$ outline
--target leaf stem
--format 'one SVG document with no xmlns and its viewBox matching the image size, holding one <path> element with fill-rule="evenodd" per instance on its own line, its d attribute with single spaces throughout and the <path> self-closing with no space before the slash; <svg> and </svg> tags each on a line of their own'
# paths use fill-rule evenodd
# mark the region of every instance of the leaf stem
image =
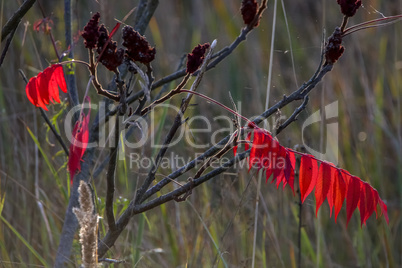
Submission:
<svg viewBox="0 0 402 268">
<path fill-rule="evenodd" d="M 343 34 L 343 36 L 345 36 L 350 33 L 347 32 L 353 31 L 351 30 L 356 29 L 356 31 L 360 30 L 365 29 L 364 26 L 368 26 L 367 25 L 379 22 L 387 21 L 391 20 L 398 19 L 402 18 L 402 14 L 399 15 L 391 16 L 388 17 L 371 20 L 361 23 L 357 24 L 353 26 L 349 27 L 342 32 Z M 375 27 L 376 25 L 372 26 Z M 355 32 L 354 30 L 353 32 Z"/>
</svg>

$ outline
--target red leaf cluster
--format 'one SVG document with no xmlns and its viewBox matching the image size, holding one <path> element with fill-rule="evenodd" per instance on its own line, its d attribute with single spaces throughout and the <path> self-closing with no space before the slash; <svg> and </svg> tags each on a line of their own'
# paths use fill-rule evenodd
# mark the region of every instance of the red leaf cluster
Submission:
<svg viewBox="0 0 402 268">
<path fill-rule="evenodd" d="M 67 88 L 63 71 L 62 65 L 58 64 L 54 64 L 38 74 L 36 77 L 32 77 L 29 81 L 26 87 L 26 93 L 28 98 L 31 103 L 38 107 L 42 107 L 43 109 L 48 110 L 46 106 L 51 101 L 60 103 L 59 92 L 58 88 L 60 88 L 63 92 L 67 93 Z"/>
<path fill-rule="evenodd" d="M 341 7 L 341 12 L 346 16 L 350 17 L 354 16 L 357 10 L 361 5 L 361 0 L 337 0 L 337 2 Z"/>
<path fill-rule="evenodd" d="M 271 136 L 268 131 L 256 127 L 253 132 L 253 138 L 249 160 L 249 165 L 251 169 L 252 165 L 258 169 L 263 169 L 266 173 L 266 183 L 273 174 L 271 184 L 276 180 L 277 189 L 282 181 L 284 187 L 289 184 L 294 194 L 294 185 L 295 167 L 296 161 L 294 152 L 280 145 L 278 141 Z M 251 133 L 249 133 L 246 140 L 251 140 Z M 248 150 L 248 146 L 246 143 L 246 150 Z"/>
<path fill-rule="evenodd" d="M 204 57 L 205 53 L 210 46 L 210 44 L 209 43 L 205 43 L 202 45 L 200 44 L 195 47 L 192 51 L 191 53 L 187 54 L 187 65 L 186 72 L 189 73 L 194 73 L 201 65 L 204 59 Z"/>
<path fill-rule="evenodd" d="M 272 183 L 276 180 L 277 188 L 282 181 L 284 187 L 288 184 L 291 188 L 294 195 L 295 154 L 301 155 L 301 160 L 299 170 L 299 185 L 301 196 L 301 201 L 304 202 L 309 194 L 315 189 L 316 209 L 317 212 L 325 200 L 327 200 L 330 208 L 330 216 L 334 208 L 335 222 L 346 198 L 347 225 L 356 208 L 360 210 L 361 226 L 365 223 L 375 210 L 377 217 L 383 214 L 388 224 L 389 222 L 386 205 L 379 197 L 378 192 L 371 186 L 357 177 L 342 169 L 336 167 L 331 163 L 319 160 L 315 158 L 311 155 L 298 152 L 280 145 L 278 141 L 272 137 L 268 131 L 258 128 L 254 128 L 253 133 L 253 137 L 249 160 L 249 165 L 265 171 L 267 182 L 273 173 Z M 245 140 L 251 141 L 251 131 Z M 378 204 L 380 208 L 379 215 L 376 209 Z M 245 150 L 249 150 L 247 144 Z M 322 163 L 318 168 L 318 162 Z M 236 146 L 234 152 L 238 151 Z"/>
<path fill-rule="evenodd" d="M 122 37 L 124 41 L 122 45 L 127 48 L 126 52 L 127 56 L 134 60 L 134 61 L 138 61 L 145 64 L 149 63 L 154 60 L 156 51 L 156 49 L 151 47 L 145 37 L 141 35 L 130 26 L 127 25 L 123 28 L 122 33 Z"/>
<path fill-rule="evenodd" d="M 89 138 L 89 130 L 90 108 L 87 115 L 85 115 L 82 113 L 80 114 L 80 118 L 75 124 L 72 134 L 72 142 L 70 146 L 68 163 L 67 166 L 70 173 L 70 183 L 72 184 L 75 175 L 77 171 L 81 171 L 81 164 L 82 158 L 87 147 Z M 90 99 L 88 96 L 87 99 L 90 105 Z"/>
<path fill-rule="evenodd" d="M 47 17 L 36 21 L 33 25 L 33 27 L 34 31 L 38 32 L 41 31 L 46 34 L 50 34 L 52 28 L 53 22 L 49 17 Z"/>
</svg>

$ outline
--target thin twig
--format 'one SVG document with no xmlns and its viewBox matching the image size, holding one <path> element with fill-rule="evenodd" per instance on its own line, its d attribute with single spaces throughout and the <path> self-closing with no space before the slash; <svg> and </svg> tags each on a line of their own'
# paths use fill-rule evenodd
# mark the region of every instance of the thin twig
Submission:
<svg viewBox="0 0 402 268">
<path fill-rule="evenodd" d="M 65 38 L 66 40 L 65 47 L 70 47 L 69 52 L 67 56 L 70 58 L 74 58 L 74 46 L 72 34 L 72 25 L 73 21 L 72 16 L 73 12 L 72 11 L 72 0 L 64 0 L 64 12 L 65 34 Z M 76 107 L 79 103 L 79 99 L 74 68 L 76 67 L 72 64 L 68 67 L 74 70 L 65 75 L 67 84 L 68 92 L 71 102 L 71 107 Z"/>
<path fill-rule="evenodd" d="M 23 2 L 23 3 L 13 15 L 6 23 L 2 29 L 1 36 L 1 43 L 5 38 L 5 37 L 17 28 L 24 15 L 26 14 L 36 1 L 37 0 L 27 0 Z"/>
<path fill-rule="evenodd" d="M 222 147 L 226 145 L 231 135 L 228 135 L 217 144 L 209 149 L 203 154 L 176 171 L 172 173 L 142 194 L 140 199 L 136 199 L 136 202 L 131 202 L 128 208 L 123 213 L 116 222 L 116 229 L 113 233 L 108 231 L 99 246 L 98 254 L 101 258 L 115 242 L 119 235 L 124 230 L 132 216 L 151 209 L 172 200 L 176 199 L 182 195 L 188 193 L 194 188 L 201 184 L 222 173 L 239 161 L 245 159 L 249 154 L 251 150 L 242 153 L 238 153 L 237 156 L 220 167 L 199 178 L 191 180 L 187 183 L 173 191 L 152 200 L 146 203 L 141 203 L 160 190 L 169 183 L 178 177 L 196 166 L 196 164 L 216 154 Z M 296 100 L 303 99 L 321 80 L 325 74 L 332 70 L 333 65 L 327 65 L 321 68 L 322 62 L 321 60 L 317 73 L 308 82 L 304 84 L 290 95 L 285 97 L 280 101 L 252 121 L 257 125 L 283 107 Z"/>
<path fill-rule="evenodd" d="M 258 124 L 273 114 L 277 112 L 277 110 L 282 108 L 292 102 L 296 100 L 303 99 L 305 94 L 306 96 L 322 78 L 325 74 L 332 70 L 332 65 L 328 65 L 321 69 L 321 65 L 317 68 L 321 70 L 318 74 L 313 76 L 308 82 L 304 84 L 297 90 L 287 97 L 285 97 L 280 101 L 270 108 L 253 120 L 253 123 Z M 169 175 L 158 183 L 149 189 L 144 195 L 144 200 L 148 198 L 152 195 L 159 191 L 167 184 L 178 177 L 196 166 L 196 164 L 201 162 L 217 153 L 218 151 L 226 145 L 231 136 L 232 135 L 228 135 L 214 146 L 209 149 L 204 153 Z"/>
<path fill-rule="evenodd" d="M 61 58 L 57 48 L 56 43 L 51 30 L 49 30 L 48 34 L 51 40 L 52 45 L 58 60 L 59 62 L 61 59 Z M 37 2 L 37 3 L 42 14 L 43 18 L 43 20 L 47 20 L 47 17 L 43 9 L 41 3 L 40 5 L 40 1 Z"/>
<path fill-rule="evenodd" d="M 159 104 L 163 103 L 174 96 L 175 95 L 181 93 L 181 89 L 186 85 L 190 77 L 190 74 L 187 74 L 183 79 L 181 83 L 174 89 L 164 96 L 156 100 L 148 106 L 141 110 L 140 115 L 144 116 L 145 115 L 149 113 L 153 108 Z"/>
<path fill-rule="evenodd" d="M 349 27 L 343 31 L 343 36 L 345 36 L 350 31 L 354 29 L 356 29 L 361 28 L 370 24 L 391 20 L 394 20 L 402 18 L 402 14 L 399 15 L 391 16 L 383 18 L 376 19 L 367 21 L 354 25 L 350 27 Z"/>
<path fill-rule="evenodd" d="M 90 169 L 93 165 L 95 149 L 93 148 L 87 148 L 81 168 L 81 172 L 77 176 L 73 183 L 73 187 L 66 212 L 65 219 L 60 237 L 60 241 L 55 263 L 55 267 L 61 267 L 65 266 L 71 253 L 71 251 L 74 234 L 78 227 L 78 223 L 75 216 L 72 212 L 72 208 L 76 206 L 78 202 L 78 182 L 75 180 L 83 180 L 88 181 L 90 173 Z M 105 122 L 109 119 L 110 113 L 107 117 L 103 117 L 98 113 L 93 124 L 92 123 L 90 134 L 90 142 L 95 141 L 99 140 L 98 131 L 100 124 Z M 71 0 L 65 0 L 65 5 L 66 9 L 65 16 L 65 25 L 71 29 Z M 145 30 L 147 25 L 155 10 L 156 6 L 152 5 L 147 12 L 147 16 L 143 18 L 144 22 L 140 24 L 145 25 L 140 32 L 142 35 Z M 78 99 L 76 87 L 72 88 L 69 87 L 69 92 L 71 90 L 74 94 L 70 93 L 71 98 L 74 106 L 78 104 Z M 127 72 L 126 64 L 122 64 L 119 68 L 121 77 L 124 77 Z M 75 86 L 75 76 L 72 76 L 71 85 Z M 112 87 L 116 88 L 114 80 L 109 84 L 112 89 Z M 70 16 L 67 21 L 66 16 Z M 69 81 L 67 85 L 70 85 Z"/>
<path fill-rule="evenodd" d="M 137 204 L 143 201 L 143 196 L 145 192 L 149 187 L 154 179 L 161 160 L 165 154 L 175 134 L 179 128 L 182 124 L 182 118 L 192 98 L 192 94 L 188 94 L 186 98 L 182 103 L 179 111 L 176 116 L 173 124 L 169 131 L 167 136 L 162 147 L 159 151 L 155 162 L 142 186 L 137 190 L 135 199 L 134 203 Z M 206 67 L 210 59 L 214 46 L 214 42 L 210 48 L 203 62 L 198 75 L 196 79 L 192 85 L 189 91 L 195 92 L 202 78 L 205 71 L 206 71 Z M 188 81 L 189 75 L 187 75 L 183 80 L 183 81 L 177 88 L 179 89 L 185 86 L 186 82 Z"/>
<path fill-rule="evenodd" d="M 160 91 L 156 96 L 154 100 L 157 100 L 161 98 L 162 96 L 167 90 L 169 86 L 169 84 L 167 83 L 164 85 L 163 85 L 162 89 Z M 178 65 L 176 71 L 179 71 L 183 66 L 186 58 L 186 54 L 183 54 L 182 57 L 181 57 Z"/>
<path fill-rule="evenodd" d="M 340 28 L 341 30 L 341 32 L 343 32 L 348 22 L 348 19 L 349 17 L 345 15 L 343 18 L 342 23 Z"/>
<path fill-rule="evenodd" d="M 97 177 L 107 165 L 108 161 L 109 163 L 110 158 L 107 156 L 99 166 L 93 174 L 94 177 Z M 155 98 L 154 105 L 156 100 L 157 102 L 161 97 L 168 87 L 169 84 L 165 84 L 162 89 Z M 142 100 L 136 110 L 133 114 L 135 115 L 139 115 L 141 112 L 142 107 L 143 109 L 143 105 L 141 105 Z M 179 69 L 181 68 L 185 58 L 185 54 L 181 59 L 179 65 L 177 69 Z M 126 139 L 133 133 L 132 128 L 126 133 L 125 139 Z M 181 86 L 179 86 L 175 89 L 183 87 L 187 82 L 188 78 L 185 82 L 185 78 L 180 84 L 185 83 Z M 129 85 L 126 87 L 129 88 Z M 190 77 L 189 75 L 188 79 Z"/>
<path fill-rule="evenodd" d="M 114 139 L 114 143 L 110 151 L 110 160 L 107 173 L 107 182 L 106 205 L 106 212 L 107 220 L 109 228 L 112 232 L 116 229 L 116 225 L 115 220 L 113 209 L 113 202 L 115 187 L 115 175 L 117 155 L 118 150 L 119 136 L 120 132 L 119 131 L 119 116 L 116 116 L 115 128 Z"/>
<path fill-rule="evenodd" d="M 147 6 L 147 0 L 140 0 L 140 1 L 137 6 L 136 12 L 134 20 L 134 25 L 137 25 L 140 21 L 140 20 L 145 12 L 145 10 Z"/>
<path fill-rule="evenodd" d="M 301 241 L 302 223 L 302 206 L 301 193 L 299 188 L 299 199 L 298 203 L 299 209 L 299 213 L 298 218 L 299 216 L 298 234 L 298 268 L 301 268 L 301 256 L 302 248 Z"/>
<path fill-rule="evenodd" d="M 135 22 L 136 22 L 135 29 L 137 31 L 142 35 L 144 34 L 145 30 L 148 25 L 150 20 L 159 4 L 159 0 L 149 0 L 147 4 L 146 3 L 144 8 L 142 5 L 139 7 L 139 11 L 137 12 Z M 138 19 L 137 20 L 139 14 L 140 18 Z M 145 1 L 142 1 L 143 5 Z"/>
<path fill-rule="evenodd" d="M 14 28 L 8 37 L 2 53 L 0 59 L 0 68 L 4 60 L 11 43 L 13 37 L 15 33 L 17 28 Z"/>
<path fill-rule="evenodd" d="M 304 98 L 303 102 L 293 113 L 285 122 L 278 127 L 276 131 L 276 135 L 277 135 L 282 131 L 289 125 L 293 122 L 297 120 L 298 115 L 306 108 L 309 100 L 309 96 L 307 94 Z"/>
<path fill-rule="evenodd" d="M 55 137 L 62 147 L 67 156 L 69 155 L 69 151 L 66 145 L 57 131 L 53 125 L 50 121 L 43 109 L 39 107 L 39 108 L 41 115 L 44 119 L 47 124 L 53 133 Z"/>
<path fill-rule="evenodd" d="M 98 94 L 108 98 L 116 102 L 119 102 L 120 98 L 120 95 L 111 93 L 101 87 L 103 86 L 98 82 L 97 73 L 97 64 L 94 59 L 93 49 L 88 49 L 89 53 L 89 59 L 90 61 L 89 66 L 90 64 L 89 68 L 88 68 L 93 78 L 92 81 L 92 83 L 96 90 Z"/>
<path fill-rule="evenodd" d="M 211 179 L 224 172 L 231 167 L 236 163 L 246 158 L 249 154 L 251 150 L 247 151 L 239 154 L 234 158 L 224 164 L 220 167 L 195 180 L 189 182 L 178 188 L 177 189 L 143 204 L 138 205 L 130 204 L 128 209 L 123 213 L 124 217 L 122 216 L 117 220 L 116 224 L 117 230 L 113 233 L 107 232 L 106 236 L 102 239 L 102 243 L 99 243 L 98 254 L 101 258 L 115 242 L 121 232 L 125 227 L 128 223 L 131 216 L 138 214 L 156 207 L 169 201 L 173 200 L 177 197 L 182 195 L 201 184 Z M 130 215 L 126 214 L 130 212 Z"/>
<path fill-rule="evenodd" d="M 211 59 L 215 59 L 210 62 L 206 68 L 206 72 L 207 71 L 215 67 L 235 50 L 241 42 L 245 41 L 247 36 L 254 28 L 245 26 L 247 27 L 242 28 L 240 33 L 238 37 L 228 46 L 222 49 L 218 52 L 211 56 Z M 151 90 L 153 90 L 165 84 L 175 80 L 182 77 L 186 75 L 186 68 L 184 68 L 160 79 L 153 83 Z M 142 90 L 133 95 L 127 99 L 128 103 L 131 103 L 142 97 L 144 95 L 144 91 Z M 116 114 L 116 109 L 113 109 L 108 115 L 108 116 Z M 265 8 L 260 10 L 259 16 L 261 16 Z M 198 75 L 199 70 L 193 74 Z"/>
</svg>

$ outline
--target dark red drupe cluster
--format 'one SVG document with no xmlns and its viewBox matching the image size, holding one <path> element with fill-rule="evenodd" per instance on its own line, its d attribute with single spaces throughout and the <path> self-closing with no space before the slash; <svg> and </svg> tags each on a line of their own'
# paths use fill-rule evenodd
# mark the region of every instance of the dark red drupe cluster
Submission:
<svg viewBox="0 0 402 268">
<path fill-rule="evenodd" d="M 243 20 L 246 25 L 249 25 L 254 19 L 257 13 L 258 7 L 258 3 L 254 0 L 243 0 L 241 6 L 241 12 Z M 254 27 L 258 26 L 258 21 L 255 26 L 254 24 Z"/>
<path fill-rule="evenodd" d="M 357 10 L 361 5 L 361 0 L 337 0 L 337 2 L 341 7 L 341 12 L 346 16 L 350 17 L 354 16 Z"/>
<path fill-rule="evenodd" d="M 84 42 L 86 48 L 91 49 L 95 48 L 98 41 L 99 35 L 99 27 L 98 25 L 100 17 L 99 11 L 93 15 L 91 19 L 84 28 L 82 35 L 85 41 Z"/>
<path fill-rule="evenodd" d="M 130 26 L 126 25 L 122 30 L 123 46 L 127 47 L 126 52 L 127 56 L 133 60 L 146 64 L 154 60 L 156 51 L 155 48 L 151 47 L 145 37 L 141 35 Z"/>
<path fill-rule="evenodd" d="M 206 50 L 210 47 L 210 43 L 206 43 L 202 45 L 198 44 L 192 51 L 191 53 L 187 54 L 187 67 L 186 72 L 189 73 L 194 73 L 201 65 L 204 59 L 204 57 Z"/>
<path fill-rule="evenodd" d="M 325 53 L 326 65 L 335 63 L 342 55 L 344 51 L 344 47 L 342 45 L 342 32 L 341 30 L 338 26 L 330 37 L 326 46 Z"/>
<path fill-rule="evenodd" d="M 137 32 L 130 26 L 125 26 L 122 31 L 123 33 L 123 45 L 128 49 L 117 48 L 117 42 L 112 40 L 111 38 L 122 23 L 117 23 L 113 30 L 109 33 L 105 26 L 103 24 L 98 27 L 100 16 L 99 11 L 93 15 L 91 19 L 84 28 L 82 35 L 84 39 L 85 47 L 91 50 L 95 48 L 98 55 L 98 61 L 102 63 L 107 68 L 112 71 L 116 71 L 117 67 L 122 64 L 125 57 L 126 57 L 132 60 L 147 64 L 154 60 L 156 51 L 155 48 L 151 47 L 146 39 Z"/>
<path fill-rule="evenodd" d="M 117 49 L 117 42 L 110 40 L 109 39 L 109 35 L 108 31 L 103 24 L 99 29 L 100 34 L 99 37 L 97 45 L 97 51 L 100 56 L 100 57 L 99 61 L 107 68 L 112 71 L 115 71 L 119 65 L 123 64 L 124 54 L 124 50 L 121 48 Z M 104 51 L 103 52 L 103 48 L 106 43 L 107 42 L 108 42 L 106 47 Z"/>
</svg>

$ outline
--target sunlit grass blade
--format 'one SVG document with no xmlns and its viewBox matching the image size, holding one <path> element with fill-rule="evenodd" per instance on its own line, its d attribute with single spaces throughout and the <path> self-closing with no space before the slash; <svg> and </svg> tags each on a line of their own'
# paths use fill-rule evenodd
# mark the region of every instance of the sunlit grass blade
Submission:
<svg viewBox="0 0 402 268">
<path fill-rule="evenodd" d="M 36 137 L 27 125 L 26 128 L 32 139 L 37 146 L 43 158 L 52 174 L 55 179 L 60 191 L 65 199 L 66 200 L 68 200 L 66 193 L 56 170 L 50 161 L 46 153 L 43 149 L 40 143 Z"/>
<path fill-rule="evenodd" d="M 220 251 L 219 246 L 213 237 L 208 227 L 205 222 L 201 216 L 190 201 L 187 200 L 187 202 L 193 210 L 202 224 L 209 237 L 213 243 L 214 246 L 225 268 L 229 267 L 223 256 L 223 253 Z"/>
<path fill-rule="evenodd" d="M 29 250 L 44 266 L 45 267 L 49 267 L 49 266 L 45 260 L 40 255 L 25 239 L 2 215 L 0 215 L 0 218 L 7 226 L 17 237 Z"/>
</svg>

